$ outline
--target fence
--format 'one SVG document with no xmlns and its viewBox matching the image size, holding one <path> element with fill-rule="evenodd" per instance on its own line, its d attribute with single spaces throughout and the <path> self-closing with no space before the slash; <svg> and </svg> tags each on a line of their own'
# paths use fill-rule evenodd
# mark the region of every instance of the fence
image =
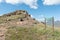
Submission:
<svg viewBox="0 0 60 40">
<path fill-rule="evenodd" d="M 52 24 L 52 33 L 54 33 L 54 17 L 50 18 L 53 20 L 51 20 Z M 46 31 L 47 27 L 47 20 L 48 19 L 44 18 L 44 22 L 45 26 L 44 30 Z M 49 40 L 47 38 L 47 34 L 45 33 L 44 37 L 41 38 L 41 40 Z M 52 40 L 55 40 L 54 36 Z"/>
</svg>

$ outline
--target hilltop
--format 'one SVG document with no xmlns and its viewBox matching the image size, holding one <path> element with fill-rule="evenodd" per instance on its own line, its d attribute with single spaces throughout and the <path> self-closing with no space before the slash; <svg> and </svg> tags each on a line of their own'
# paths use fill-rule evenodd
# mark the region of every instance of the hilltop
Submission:
<svg viewBox="0 0 60 40">
<path fill-rule="evenodd" d="M 18 10 L 16 11 L 2 15 L 0 18 L 0 23 L 2 23 L 6 22 L 4 23 L 11 22 L 11 24 L 15 24 L 13 23 L 18 24 L 22 24 L 20 25 L 28 24 L 32 24 L 30 25 L 34 24 L 38 24 L 39 22 L 33 18 L 32 19 L 31 15 L 29 15 L 27 11 L 23 10 Z"/>
<path fill-rule="evenodd" d="M 24 26 L 25 27 L 26 26 L 31 27 L 29 26 L 39 25 L 44 26 L 44 24 L 39 22 L 34 18 L 30 17 L 32 16 L 26 11 L 24 10 L 16 10 L 16 11 L 4 14 L 1 16 L 0 17 L 0 25 L 7 26 L 7 27 L 14 26 L 21 26 L 19 27 Z"/>
</svg>

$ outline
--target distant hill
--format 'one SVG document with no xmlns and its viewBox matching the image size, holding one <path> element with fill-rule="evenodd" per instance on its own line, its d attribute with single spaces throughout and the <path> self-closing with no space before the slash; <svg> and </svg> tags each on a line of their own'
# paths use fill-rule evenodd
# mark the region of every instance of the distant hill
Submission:
<svg viewBox="0 0 60 40">
<path fill-rule="evenodd" d="M 55 21 L 55 25 L 56 27 L 60 27 L 60 21 Z"/>
<path fill-rule="evenodd" d="M 54 26 L 56 27 L 60 27 L 60 21 L 56 20 L 58 21 L 54 21 Z M 49 22 L 48 20 L 47 25 L 52 26 L 52 22 L 50 20 Z"/>
</svg>

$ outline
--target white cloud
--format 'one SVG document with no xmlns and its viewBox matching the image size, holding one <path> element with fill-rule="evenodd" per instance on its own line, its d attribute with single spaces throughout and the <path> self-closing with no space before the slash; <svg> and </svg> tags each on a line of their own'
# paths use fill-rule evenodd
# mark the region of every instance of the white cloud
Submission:
<svg viewBox="0 0 60 40">
<path fill-rule="evenodd" d="M 14 5 L 22 2 L 20 1 L 22 0 L 5 0 L 6 3 L 9 3 Z"/>
<path fill-rule="evenodd" d="M 32 8 L 37 9 L 38 8 L 37 4 L 37 0 L 5 0 L 6 3 L 9 3 L 14 5 L 18 4 L 22 4 L 23 3 L 27 5 Z"/>
<path fill-rule="evenodd" d="M 40 21 L 44 21 L 45 17 L 45 16 L 41 14 L 37 16 L 36 19 L 36 20 Z"/>
<path fill-rule="evenodd" d="M 46 5 L 56 5 L 60 4 L 60 0 L 43 0 L 43 4 Z"/>
<path fill-rule="evenodd" d="M 32 18 L 35 16 L 31 15 Z"/>
<path fill-rule="evenodd" d="M 0 0 L 0 4 L 2 1 L 3 0 Z"/>
</svg>

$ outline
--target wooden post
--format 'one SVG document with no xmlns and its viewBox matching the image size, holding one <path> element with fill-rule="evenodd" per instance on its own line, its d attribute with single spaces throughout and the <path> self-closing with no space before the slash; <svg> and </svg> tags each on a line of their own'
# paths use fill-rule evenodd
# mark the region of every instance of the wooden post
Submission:
<svg viewBox="0 0 60 40">
<path fill-rule="evenodd" d="M 52 31 L 54 34 L 54 17 L 52 17 Z M 53 35 L 53 40 L 55 40 L 55 37 Z"/>
<path fill-rule="evenodd" d="M 46 17 L 45 20 L 45 31 L 46 33 L 46 27 L 47 29 L 46 22 Z M 45 33 L 45 40 L 47 40 L 47 34 Z"/>
<path fill-rule="evenodd" d="M 45 31 L 46 29 L 46 17 L 45 19 Z"/>
<path fill-rule="evenodd" d="M 52 27 L 54 33 L 54 17 L 52 17 Z"/>
</svg>

